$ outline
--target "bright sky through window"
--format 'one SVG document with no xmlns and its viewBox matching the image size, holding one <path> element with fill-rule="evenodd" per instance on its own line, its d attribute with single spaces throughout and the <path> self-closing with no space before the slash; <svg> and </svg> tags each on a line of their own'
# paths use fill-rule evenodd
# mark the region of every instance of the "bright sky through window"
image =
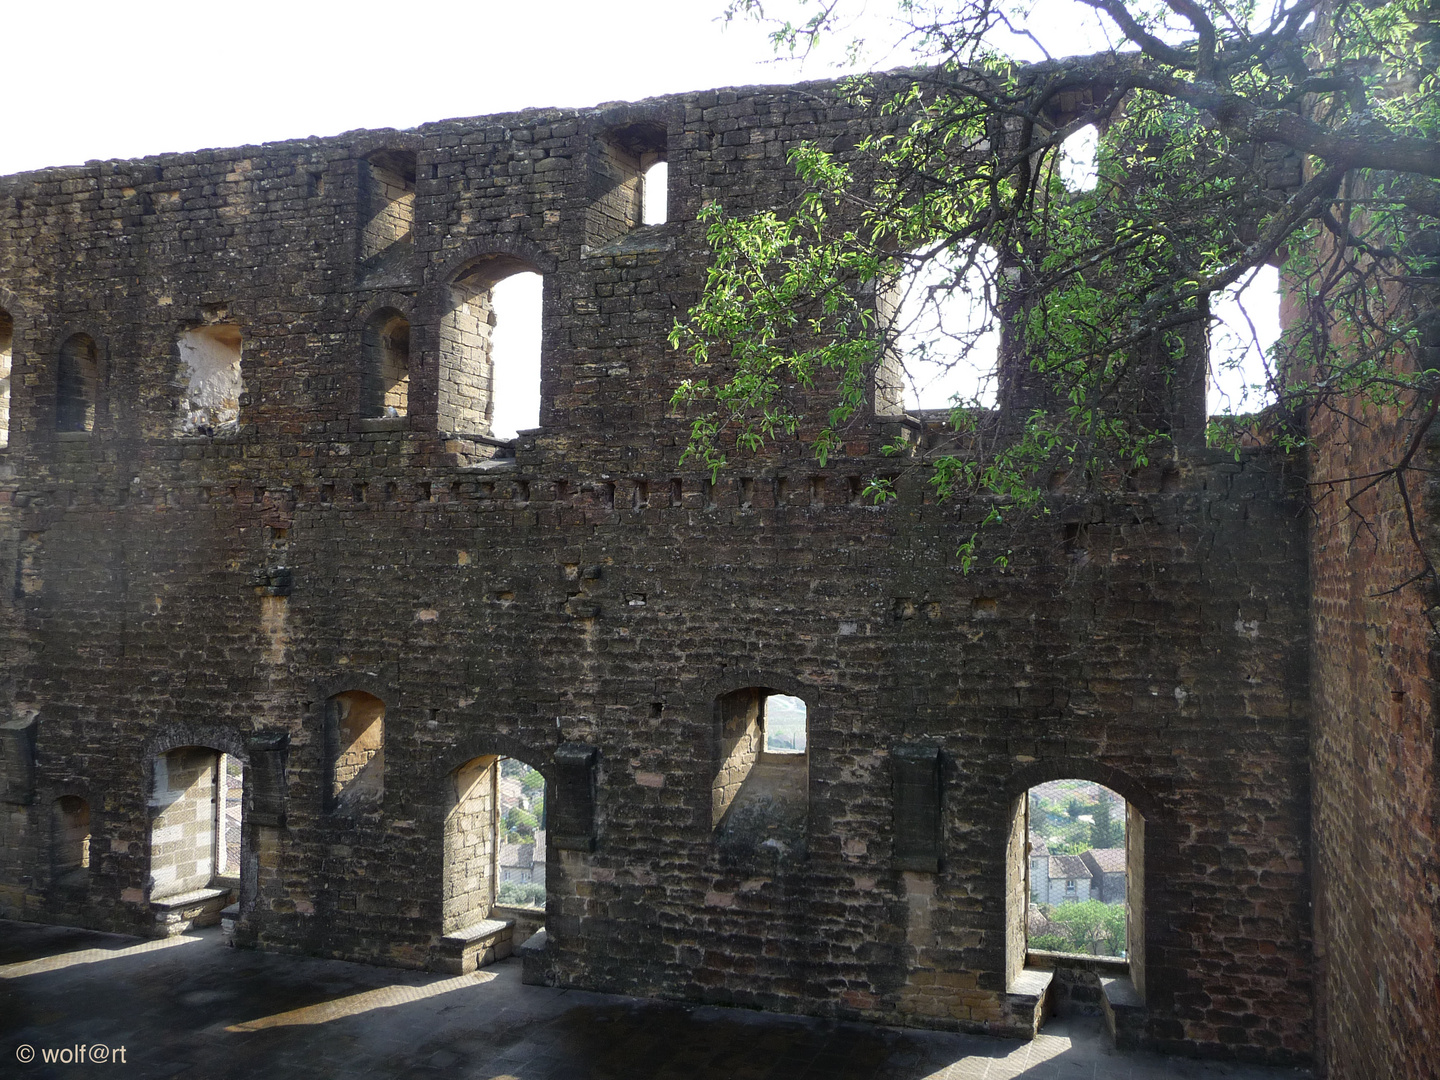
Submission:
<svg viewBox="0 0 1440 1080">
<path fill-rule="evenodd" d="M 988 280 L 995 273 L 995 253 L 986 247 L 968 269 L 962 256 L 943 253 L 920 266 L 904 280 L 895 324 L 899 332 L 896 344 L 905 366 L 905 405 L 907 409 L 948 409 L 957 403 L 992 408 L 996 398 L 996 367 L 1000 336 L 984 298 Z"/>
<path fill-rule="evenodd" d="M 542 277 L 538 274 L 527 272 L 510 276 L 493 286 L 492 300 L 496 321 L 492 337 L 492 352 L 495 407 L 490 432 L 495 438 L 512 439 L 519 431 L 537 427 L 539 411 Z"/>
<path fill-rule="evenodd" d="M 1277 268 L 1265 266 L 1220 295 L 1212 305 L 1209 354 L 1210 374 L 1207 398 L 1208 415 L 1255 413 L 1274 403 L 1274 396 L 1267 382 L 1267 359 L 1279 337 L 1279 282 Z"/>
</svg>

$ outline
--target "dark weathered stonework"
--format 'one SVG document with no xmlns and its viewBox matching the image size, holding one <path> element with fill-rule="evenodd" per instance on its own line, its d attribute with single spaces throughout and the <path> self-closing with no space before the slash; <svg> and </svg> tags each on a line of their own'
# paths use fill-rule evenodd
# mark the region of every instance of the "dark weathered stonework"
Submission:
<svg viewBox="0 0 1440 1080">
<path fill-rule="evenodd" d="M 708 256 L 696 211 L 711 198 L 736 211 L 782 206 L 797 188 L 784 152 L 806 138 L 852 147 L 867 123 L 823 85 L 701 93 L 586 111 L 537 111 L 313 140 L 36 172 L 0 180 L 0 303 L 15 322 L 9 448 L 0 452 L 4 739 L 0 911 L 13 916 L 153 933 L 148 799 L 155 759 L 174 747 L 207 746 L 247 764 L 238 939 L 258 946 L 409 966 L 435 965 L 442 932 L 443 840 L 450 774 L 479 755 L 513 755 L 545 772 L 553 799 L 545 946 L 525 949 L 527 971 L 562 985 L 953 1028 L 1028 1032 L 1035 998 L 1017 992 L 1014 809 L 1029 784 L 1072 775 L 1110 785 L 1143 817 L 1142 944 L 1131 958 L 1149 1045 L 1283 1062 L 1309 1059 L 1314 1045 L 1310 856 L 1312 782 L 1329 816 L 1331 757 L 1310 754 L 1312 629 L 1307 527 L 1290 461 L 1267 449 L 1228 461 L 1198 449 L 1101 504 L 1056 498 L 1054 520 L 1023 537 L 1006 567 L 962 575 L 955 556 L 964 508 L 935 504 L 915 471 L 884 508 L 860 502 L 861 478 L 889 469 L 881 423 L 867 419 L 823 469 L 798 445 L 783 445 L 715 480 L 678 462 L 687 429 L 667 404 L 683 360 L 665 342 L 672 320 L 697 298 Z M 809 711 L 802 843 L 727 848 L 715 819 L 724 696 L 755 686 L 804 698 Z M 541 425 L 509 446 L 486 436 L 482 346 L 453 364 L 457 341 L 483 338 L 487 283 L 518 267 L 545 274 Z M 331 699 L 357 690 L 383 701 L 383 786 L 373 805 L 332 800 L 326 731 Z M 221 324 L 243 334 L 237 419 L 201 418 L 213 434 L 176 435 L 187 399 L 178 335 Z M 93 431 L 57 431 L 58 356 L 79 332 L 96 343 Z M 50 806 L 81 795 L 92 814 L 88 881 L 61 887 L 50 870 Z M 387 418 L 363 341 L 379 318 L 409 322 L 406 415 Z M 614 185 L 627 160 L 669 161 L 669 224 L 634 225 Z"/>
</svg>

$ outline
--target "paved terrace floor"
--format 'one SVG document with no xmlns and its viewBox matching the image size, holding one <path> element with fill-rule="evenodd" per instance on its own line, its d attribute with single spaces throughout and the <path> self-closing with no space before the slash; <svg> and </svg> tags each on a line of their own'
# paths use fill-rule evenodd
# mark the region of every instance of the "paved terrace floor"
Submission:
<svg viewBox="0 0 1440 1080">
<path fill-rule="evenodd" d="M 466 976 L 446 976 L 230 949 L 214 929 L 160 942 L 0 920 L 0 1077 L 42 1078 L 305 1078 L 483 1078 L 487 1080 L 806 1080 L 998 1080 L 1003 1077 L 1030 1080 L 1170 1079 L 1297 1080 L 1304 1072 L 1132 1054 L 1110 1050 L 1098 1018 L 1053 1019 L 1034 1043 L 919 1031 L 524 986 L 517 958 Z M 45 1064 L 43 1053 L 82 1046 L 124 1049 L 124 1062 Z M 34 1047 L 38 1059 L 23 1064 L 24 1047 Z"/>
</svg>

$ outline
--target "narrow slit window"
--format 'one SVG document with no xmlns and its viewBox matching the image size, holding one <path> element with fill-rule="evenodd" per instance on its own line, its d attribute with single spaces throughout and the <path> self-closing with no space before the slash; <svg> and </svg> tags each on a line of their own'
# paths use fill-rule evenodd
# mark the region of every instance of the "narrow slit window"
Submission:
<svg viewBox="0 0 1440 1080">
<path fill-rule="evenodd" d="M 1060 145 L 1058 170 L 1061 181 L 1066 190 L 1075 193 L 1093 191 L 1098 183 L 1099 132 L 1094 125 L 1085 125 L 1066 138 Z"/>
<path fill-rule="evenodd" d="M 329 805 L 333 813 L 358 814 L 379 809 L 384 797 L 384 731 L 385 705 L 379 698 L 362 691 L 349 691 L 334 696 L 327 703 L 326 732 L 330 763 Z"/>
<path fill-rule="evenodd" d="M 8 446 L 11 397 L 11 377 L 13 354 L 14 326 L 13 317 L 4 308 L 0 308 L 0 450 Z"/>
<path fill-rule="evenodd" d="M 1209 336 L 1209 358 L 1210 378 L 1207 399 L 1208 415 L 1239 415 L 1257 413 L 1276 402 L 1271 355 L 1280 336 L 1280 290 L 1278 269 L 1271 266 L 1261 266 L 1251 275 L 1215 296 L 1212 302 Z"/>
<path fill-rule="evenodd" d="M 542 773 L 526 763 L 514 758 L 501 758 L 499 762 L 498 793 L 498 820 L 500 824 L 500 841 L 497 852 L 496 901 L 502 905 L 543 910 L 546 900 L 546 868 L 547 785 Z"/>
<path fill-rule="evenodd" d="M 661 160 L 650 165 L 643 174 L 643 224 L 648 225 L 664 224 L 668 219 L 668 162 Z"/>
<path fill-rule="evenodd" d="M 363 381 L 361 397 L 361 416 L 371 418 L 407 416 L 410 375 L 410 323 L 400 312 L 387 308 L 377 313 L 366 326 L 362 341 Z"/>
<path fill-rule="evenodd" d="M 87 801 L 79 796 L 67 795 L 56 800 L 53 827 L 54 872 L 57 882 L 67 885 L 82 884 L 87 877 L 91 856 L 91 840 L 90 811 Z"/>
<path fill-rule="evenodd" d="M 221 754 L 216 774 L 215 872 L 217 877 L 235 879 L 240 877 L 241 834 L 243 797 L 243 763 L 233 755 Z"/>
</svg>

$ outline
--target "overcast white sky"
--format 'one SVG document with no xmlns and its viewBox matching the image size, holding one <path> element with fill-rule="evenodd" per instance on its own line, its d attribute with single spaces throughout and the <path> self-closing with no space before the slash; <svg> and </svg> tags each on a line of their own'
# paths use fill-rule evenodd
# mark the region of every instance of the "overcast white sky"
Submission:
<svg viewBox="0 0 1440 1080">
<path fill-rule="evenodd" d="M 196 0 L 138 0 L 124 5 L 96 0 L 3 0 L 4 79 L 11 96 L 0 154 L 0 174 L 53 165 L 334 134 L 354 128 L 410 127 L 432 120 L 546 106 L 579 106 L 730 85 L 789 82 L 833 75 L 839 45 L 806 62 L 776 62 L 764 29 L 751 21 L 717 22 L 726 0 L 418 0 L 380 3 L 375 0 L 270 0 L 241 4 Z M 894 0 L 853 0 L 851 30 L 871 42 L 867 60 L 877 67 L 896 67 L 908 58 L 889 47 Z M 1040 0 L 1047 10 L 1031 22 L 1061 54 L 1104 44 L 1075 21 L 1081 6 L 1067 0 Z M 797 0 L 771 0 L 769 10 L 796 9 Z"/>
<path fill-rule="evenodd" d="M 553 105 L 576 106 L 726 85 L 787 81 L 830 74 L 823 64 L 768 63 L 773 55 L 761 27 L 738 22 L 725 29 L 715 21 L 722 0 L 543 0 L 535 2 L 420 0 L 411 3 L 317 0 L 224 4 L 193 0 L 145 0 L 123 5 L 92 0 L 10 3 L 3 15 L 4 77 L 11 94 L 0 158 L 0 174 L 51 165 L 337 133 L 359 127 L 411 127 L 428 121 Z"/>
</svg>

